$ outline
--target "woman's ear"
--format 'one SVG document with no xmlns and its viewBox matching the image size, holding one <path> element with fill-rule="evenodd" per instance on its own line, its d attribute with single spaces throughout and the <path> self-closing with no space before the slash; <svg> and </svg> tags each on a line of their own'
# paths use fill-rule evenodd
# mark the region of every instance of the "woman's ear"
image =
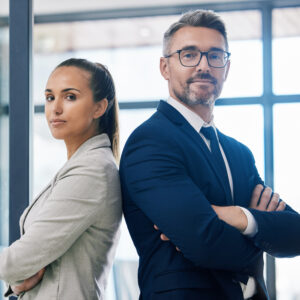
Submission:
<svg viewBox="0 0 300 300">
<path fill-rule="evenodd" d="M 104 98 L 100 101 L 95 103 L 95 109 L 93 117 L 94 119 L 98 119 L 100 117 L 105 113 L 108 106 L 108 100 L 105 98 Z"/>
</svg>

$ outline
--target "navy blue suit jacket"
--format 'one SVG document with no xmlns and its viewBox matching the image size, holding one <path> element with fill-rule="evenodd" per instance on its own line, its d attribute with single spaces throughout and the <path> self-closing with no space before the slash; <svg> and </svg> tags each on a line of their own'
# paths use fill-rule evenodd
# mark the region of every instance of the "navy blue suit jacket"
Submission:
<svg viewBox="0 0 300 300">
<path fill-rule="evenodd" d="M 268 299 L 263 277 L 263 251 L 279 256 L 292 256 L 300 253 L 300 216 L 289 207 L 283 212 L 263 212 L 251 209 L 258 225 L 258 234 L 251 239 L 243 235 L 236 229 L 220 220 L 212 208 L 211 204 L 222 206 L 233 205 L 248 207 L 254 187 L 259 183 L 263 183 L 257 172 L 252 154 L 247 147 L 233 139 L 218 132 L 219 139 L 229 163 L 233 181 L 234 195 L 233 200 L 229 189 L 221 175 L 218 167 L 211 158 L 211 154 L 201 137 L 179 112 L 165 102 L 161 100 L 156 113 L 133 132 L 123 150 L 120 167 L 124 215 L 130 233 L 140 258 L 138 278 L 142 299 L 232 299 L 237 300 L 243 298 L 239 282 L 252 276 L 257 280 L 259 293 L 256 299 Z M 160 239 L 161 232 L 170 238 L 170 242 L 165 242 Z M 154 223 L 158 226 L 160 231 L 154 230 Z M 179 248 L 181 252 L 176 251 L 175 245 Z"/>
</svg>

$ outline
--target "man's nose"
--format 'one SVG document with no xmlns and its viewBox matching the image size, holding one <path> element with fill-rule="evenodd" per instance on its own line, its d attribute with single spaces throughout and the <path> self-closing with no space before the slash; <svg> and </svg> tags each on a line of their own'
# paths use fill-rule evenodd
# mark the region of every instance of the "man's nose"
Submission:
<svg viewBox="0 0 300 300">
<path fill-rule="evenodd" d="M 200 56 L 200 60 L 199 63 L 196 67 L 197 72 L 198 71 L 207 72 L 210 70 L 210 65 L 209 67 L 207 55 L 203 54 Z"/>
</svg>

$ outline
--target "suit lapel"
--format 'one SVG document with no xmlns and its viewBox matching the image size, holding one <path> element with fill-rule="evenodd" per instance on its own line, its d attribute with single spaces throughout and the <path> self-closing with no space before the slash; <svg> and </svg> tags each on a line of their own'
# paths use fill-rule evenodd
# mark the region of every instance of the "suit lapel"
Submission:
<svg viewBox="0 0 300 300">
<path fill-rule="evenodd" d="M 201 136 L 176 109 L 164 101 L 160 101 L 159 105 L 157 109 L 165 115 L 170 121 L 174 123 L 190 137 L 191 141 L 193 141 L 197 144 L 200 149 L 201 153 L 204 155 L 206 160 L 209 164 L 214 172 L 216 177 L 223 188 L 226 196 L 226 201 L 228 205 L 232 205 L 232 199 L 231 195 L 230 188 L 226 183 L 222 177 L 220 170 L 220 168 L 217 164 L 211 153 Z"/>
</svg>

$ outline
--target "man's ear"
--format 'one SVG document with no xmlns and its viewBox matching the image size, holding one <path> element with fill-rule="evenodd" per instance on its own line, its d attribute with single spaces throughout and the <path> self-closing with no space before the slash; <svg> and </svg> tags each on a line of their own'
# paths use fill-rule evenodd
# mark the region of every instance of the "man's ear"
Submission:
<svg viewBox="0 0 300 300">
<path fill-rule="evenodd" d="M 169 80 L 169 66 L 167 60 L 167 58 L 163 57 L 161 57 L 160 60 L 160 71 L 165 80 Z"/>
<path fill-rule="evenodd" d="M 108 106 L 108 100 L 105 98 L 100 101 L 95 103 L 95 109 L 94 113 L 93 118 L 96 119 L 100 117 L 105 113 Z"/>
</svg>

